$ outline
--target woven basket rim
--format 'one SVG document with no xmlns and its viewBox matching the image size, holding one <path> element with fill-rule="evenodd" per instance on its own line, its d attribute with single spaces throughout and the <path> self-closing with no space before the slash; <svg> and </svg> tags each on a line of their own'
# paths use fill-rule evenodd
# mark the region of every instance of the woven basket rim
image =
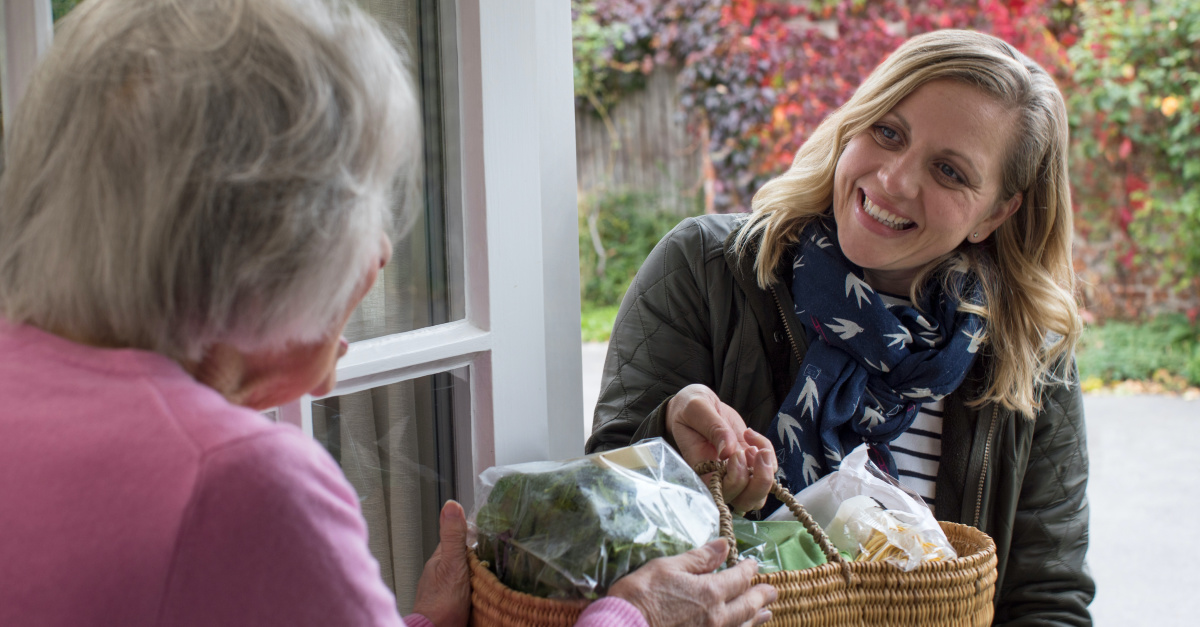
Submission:
<svg viewBox="0 0 1200 627">
<path fill-rule="evenodd" d="M 577 606 L 581 609 L 587 606 L 591 601 L 587 599 L 554 599 L 539 597 L 513 589 L 504 584 L 488 566 L 488 562 L 480 560 L 473 546 L 468 552 L 468 556 L 472 578 L 472 596 L 481 583 L 485 588 L 493 589 L 508 601 L 519 604 L 544 609 L 548 611 L 560 609 L 564 606 Z"/>
<path fill-rule="evenodd" d="M 883 576 L 891 578 L 916 578 L 924 575 L 931 576 L 967 573 L 980 568 L 989 569 L 988 562 L 996 560 L 996 548 L 993 540 L 985 533 L 974 527 L 946 521 L 938 521 L 948 536 L 953 535 L 958 539 L 965 537 L 979 549 L 972 553 L 941 562 L 926 562 L 907 572 L 887 562 L 847 562 L 853 574 L 864 577 Z M 515 602 L 537 607 L 560 608 L 564 605 L 577 605 L 582 608 L 591 601 L 584 599 L 552 599 L 539 597 L 509 588 L 489 568 L 486 561 L 480 560 L 474 547 L 468 553 L 473 578 L 480 578 L 473 585 L 481 583 L 486 587 L 494 587 Z M 808 569 L 784 571 L 756 575 L 755 580 L 770 583 L 780 583 L 797 578 L 818 579 L 837 575 L 843 567 L 837 563 L 827 562 Z"/>
</svg>

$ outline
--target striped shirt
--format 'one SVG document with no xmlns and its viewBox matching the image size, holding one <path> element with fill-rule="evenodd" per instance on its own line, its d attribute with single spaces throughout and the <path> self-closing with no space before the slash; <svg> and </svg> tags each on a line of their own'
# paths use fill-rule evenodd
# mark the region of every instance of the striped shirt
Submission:
<svg viewBox="0 0 1200 627">
<path fill-rule="evenodd" d="M 936 492 L 936 478 L 940 460 L 944 400 L 922 404 L 917 417 L 909 428 L 888 445 L 896 464 L 901 485 L 915 492 L 922 497 L 930 507 L 934 508 Z M 890 306 L 902 305 L 911 306 L 909 299 L 879 292 L 883 301 Z"/>
<path fill-rule="evenodd" d="M 912 490 L 921 496 L 931 508 L 934 506 L 936 493 L 936 479 L 941 453 L 941 439 L 944 401 L 939 400 L 921 405 L 918 415 L 911 426 L 888 445 L 897 466 L 901 485 Z"/>
</svg>

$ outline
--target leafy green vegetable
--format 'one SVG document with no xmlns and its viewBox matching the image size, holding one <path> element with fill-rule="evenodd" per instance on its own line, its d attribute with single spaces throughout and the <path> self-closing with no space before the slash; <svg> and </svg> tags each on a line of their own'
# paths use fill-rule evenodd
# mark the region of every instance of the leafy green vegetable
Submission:
<svg viewBox="0 0 1200 627">
<path fill-rule="evenodd" d="M 662 468 L 633 469 L 594 461 L 587 457 L 547 467 L 544 463 L 537 472 L 510 472 L 497 480 L 475 519 L 479 540 L 478 553 L 508 587 L 538 596 L 552 598 L 596 598 L 603 595 L 616 580 L 654 558 L 678 554 L 706 543 L 717 536 L 716 508 L 699 478 L 678 458 L 678 463 L 687 474 L 679 483 L 663 480 Z"/>
</svg>

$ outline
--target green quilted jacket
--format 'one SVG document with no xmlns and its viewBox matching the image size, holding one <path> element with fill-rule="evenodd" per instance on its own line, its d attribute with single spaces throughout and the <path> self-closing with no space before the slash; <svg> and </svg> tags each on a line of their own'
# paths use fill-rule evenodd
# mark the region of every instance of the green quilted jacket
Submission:
<svg viewBox="0 0 1200 627">
<path fill-rule="evenodd" d="M 741 414 L 749 427 L 764 433 L 792 385 L 806 347 L 805 332 L 792 309 L 790 259 L 781 264 L 781 281 L 771 290 L 761 290 L 754 279 L 753 259 L 739 257 L 729 245 L 744 216 L 716 215 L 686 219 L 661 241 L 646 260 L 623 300 L 609 345 L 588 453 L 614 448 L 665 434 L 665 406 L 674 393 L 690 383 L 704 383 Z M 975 526 L 995 539 L 999 558 L 995 625 L 1091 625 L 1089 606 L 1095 588 L 1084 562 L 1088 539 L 1087 454 L 1080 386 L 1055 386 L 1042 391 L 1042 410 L 1034 421 L 992 404 L 973 410 L 964 404 L 982 387 L 985 367 L 980 357 L 959 390 L 946 397 L 935 514 L 938 519 Z"/>
</svg>

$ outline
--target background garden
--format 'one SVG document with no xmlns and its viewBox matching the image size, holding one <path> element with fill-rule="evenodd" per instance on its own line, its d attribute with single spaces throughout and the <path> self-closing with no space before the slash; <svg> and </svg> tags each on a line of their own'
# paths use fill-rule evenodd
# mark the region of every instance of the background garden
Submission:
<svg viewBox="0 0 1200 627">
<path fill-rule="evenodd" d="M 746 211 L 755 189 L 788 166 L 796 149 L 827 114 L 848 99 L 863 77 L 907 36 L 940 28 L 970 28 L 1002 37 L 1038 61 L 1054 75 L 1068 101 L 1072 138 L 1072 189 L 1077 231 L 1076 270 L 1081 280 L 1080 298 L 1088 325 L 1078 356 L 1085 389 L 1101 389 L 1126 380 L 1138 391 L 1182 392 L 1200 383 L 1200 61 L 1200 0 L 573 0 L 583 334 L 585 341 L 606 340 L 624 290 L 649 250 L 681 218 L 706 212 Z"/>
</svg>

